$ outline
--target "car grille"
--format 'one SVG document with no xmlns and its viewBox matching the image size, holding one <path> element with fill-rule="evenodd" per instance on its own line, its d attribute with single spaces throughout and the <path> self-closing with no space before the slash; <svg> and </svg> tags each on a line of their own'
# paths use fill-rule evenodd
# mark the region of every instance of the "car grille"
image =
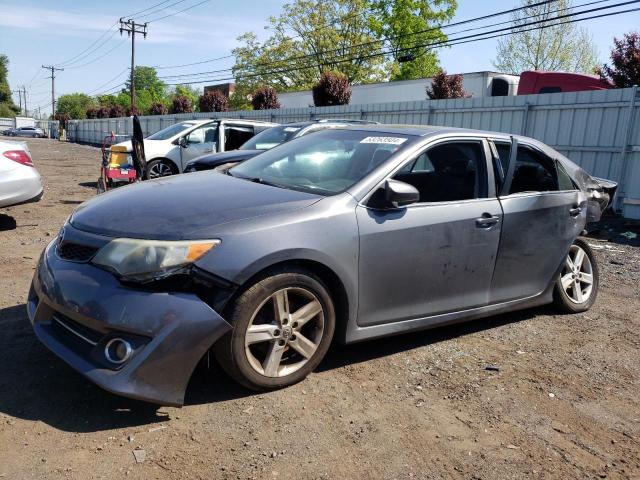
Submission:
<svg viewBox="0 0 640 480">
<path fill-rule="evenodd" d="M 79 244 L 70 242 L 63 242 L 58 244 L 58 255 L 65 260 L 79 262 L 87 262 L 94 256 L 98 249 L 94 247 Z"/>
</svg>

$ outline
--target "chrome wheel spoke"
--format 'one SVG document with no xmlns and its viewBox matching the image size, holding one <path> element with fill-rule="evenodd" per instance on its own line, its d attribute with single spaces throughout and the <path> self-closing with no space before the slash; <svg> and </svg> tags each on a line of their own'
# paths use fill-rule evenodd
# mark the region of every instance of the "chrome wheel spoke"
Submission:
<svg viewBox="0 0 640 480">
<path fill-rule="evenodd" d="M 591 274 L 586 273 L 582 273 L 580 277 L 580 282 L 586 284 L 590 285 L 593 284 L 593 275 Z"/>
<path fill-rule="evenodd" d="M 278 328 L 276 325 L 268 324 L 260 324 L 258 325 L 252 325 L 247 329 L 246 338 L 246 343 L 249 344 L 262 343 L 260 342 L 273 341 L 276 337 L 276 333 L 278 332 Z"/>
<path fill-rule="evenodd" d="M 583 295 L 582 288 L 579 282 L 577 280 L 574 284 L 573 289 L 573 295 L 576 302 L 581 303 L 584 301 Z"/>
<path fill-rule="evenodd" d="M 270 347 L 262 366 L 263 366 L 264 374 L 265 376 L 274 377 L 278 376 L 278 369 L 285 349 L 285 345 L 280 345 L 279 342 L 273 342 Z"/>
<path fill-rule="evenodd" d="M 322 313 L 322 306 L 318 300 L 314 300 L 299 309 L 291 315 L 291 320 L 293 323 L 295 328 L 299 329 L 320 313 Z"/>
<path fill-rule="evenodd" d="M 289 341 L 289 345 L 296 351 L 301 354 L 304 358 L 309 359 L 315 352 L 318 346 L 301 334 L 297 333 L 295 336 L 295 338 Z"/>
<path fill-rule="evenodd" d="M 566 293 L 566 291 L 573 285 L 574 281 L 572 273 L 567 273 L 561 277 L 561 282 L 562 286 Z"/>
<path fill-rule="evenodd" d="M 574 265 L 573 261 L 570 256 L 570 253 L 566 256 L 565 261 L 565 268 L 570 269 L 568 270 L 573 271 L 574 269 Z"/>
<path fill-rule="evenodd" d="M 574 266 L 578 268 L 576 269 L 581 269 L 584 261 L 585 255 L 584 251 L 582 249 L 578 249 L 575 255 L 573 262 Z"/>
<path fill-rule="evenodd" d="M 281 290 L 272 295 L 275 316 L 276 320 L 281 324 L 287 324 L 290 318 L 289 307 L 289 303 L 287 290 Z"/>
</svg>

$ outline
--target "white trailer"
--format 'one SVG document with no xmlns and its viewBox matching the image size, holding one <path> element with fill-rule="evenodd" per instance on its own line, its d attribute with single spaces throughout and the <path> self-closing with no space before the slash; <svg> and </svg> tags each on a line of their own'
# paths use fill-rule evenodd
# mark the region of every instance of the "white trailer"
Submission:
<svg viewBox="0 0 640 480">
<path fill-rule="evenodd" d="M 418 79 L 412 80 L 385 82 L 352 86 L 352 95 L 350 105 L 361 104 L 413 101 L 421 101 L 427 99 L 426 88 L 431 85 L 431 79 Z M 516 95 L 519 81 L 519 76 L 505 74 L 494 72 L 485 71 L 462 74 L 464 88 L 472 97 L 511 96 Z M 314 105 L 311 90 L 305 91 L 280 93 L 278 97 L 282 108 L 302 108 Z"/>
<path fill-rule="evenodd" d="M 14 118 L 14 128 L 27 127 L 35 127 L 35 122 L 34 118 L 26 117 L 18 117 L 18 116 Z"/>
</svg>

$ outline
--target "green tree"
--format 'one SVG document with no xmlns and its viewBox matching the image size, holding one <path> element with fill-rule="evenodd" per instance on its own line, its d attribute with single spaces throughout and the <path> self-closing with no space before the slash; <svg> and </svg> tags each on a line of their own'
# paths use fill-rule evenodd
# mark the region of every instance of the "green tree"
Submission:
<svg viewBox="0 0 640 480">
<path fill-rule="evenodd" d="M 0 57 L 0 117 L 15 117 L 19 111 L 19 107 L 14 104 L 11 92 L 11 89 L 8 82 L 8 72 L 9 60 L 6 55 L 2 54 Z"/>
<path fill-rule="evenodd" d="M 561 22 L 566 22 L 571 16 L 558 20 L 558 16 L 570 14 L 572 5 L 571 0 L 560 0 L 539 5 L 538 0 L 521 0 L 521 5 L 528 8 L 512 13 L 512 35 L 498 41 L 497 57 L 493 64 L 499 71 L 512 74 L 519 74 L 523 71 L 530 70 L 563 71 L 593 73 L 598 65 L 598 53 L 592 38 L 588 31 L 571 23 L 557 24 Z M 527 28 L 526 24 L 535 21 L 543 22 Z M 526 31 L 534 26 L 546 28 Z"/>
<path fill-rule="evenodd" d="M 440 67 L 438 56 L 435 49 L 422 46 L 446 41 L 448 37 L 442 31 L 438 25 L 453 18 L 457 7 L 457 0 L 373 0 L 371 4 L 371 13 L 370 22 L 372 29 L 384 43 L 385 48 L 392 51 L 389 75 L 391 80 L 404 80 L 431 77 L 437 73 Z M 402 62 L 403 58 L 410 61 Z"/>
<path fill-rule="evenodd" d="M 69 94 L 66 94 L 59 97 L 56 104 L 56 113 L 67 114 L 72 119 L 82 119 L 86 118 L 86 113 L 88 108 L 96 105 L 95 99 L 83 93 L 73 93 Z"/>
<path fill-rule="evenodd" d="M 134 79 L 136 90 L 136 96 L 142 92 L 147 92 L 152 101 L 160 101 L 166 96 L 166 84 L 158 78 L 157 72 L 155 68 L 146 66 L 136 66 L 134 72 Z M 125 83 L 125 91 L 130 92 L 130 80 L 128 79 Z"/>
<path fill-rule="evenodd" d="M 339 70 L 346 75 L 350 83 L 365 83 L 384 79 L 386 60 L 382 57 L 364 58 L 363 54 L 381 49 L 381 43 L 371 28 L 369 18 L 369 0 L 296 0 L 283 6 L 282 14 L 268 19 L 271 36 L 261 43 L 252 31 L 238 37 L 240 45 L 233 52 L 236 58 L 233 72 L 238 86 L 234 97 L 255 91 L 259 86 L 270 86 L 282 91 L 312 88 L 324 70 Z M 368 45 L 355 47 L 364 43 Z"/>
</svg>

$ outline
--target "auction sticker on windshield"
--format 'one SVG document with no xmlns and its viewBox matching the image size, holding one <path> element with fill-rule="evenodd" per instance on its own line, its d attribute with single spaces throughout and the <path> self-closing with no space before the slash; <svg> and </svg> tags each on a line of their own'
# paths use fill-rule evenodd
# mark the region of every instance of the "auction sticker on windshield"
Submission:
<svg viewBox="0 0 640 480">
<path fill-rule="evenodd" d="M 371 136 L 367 137 L 360 141 L 360 143 L 379 144 L 388 144 L 399 145 L 405 142 L 408 138 L 396 137 Z"/>
</svg>

